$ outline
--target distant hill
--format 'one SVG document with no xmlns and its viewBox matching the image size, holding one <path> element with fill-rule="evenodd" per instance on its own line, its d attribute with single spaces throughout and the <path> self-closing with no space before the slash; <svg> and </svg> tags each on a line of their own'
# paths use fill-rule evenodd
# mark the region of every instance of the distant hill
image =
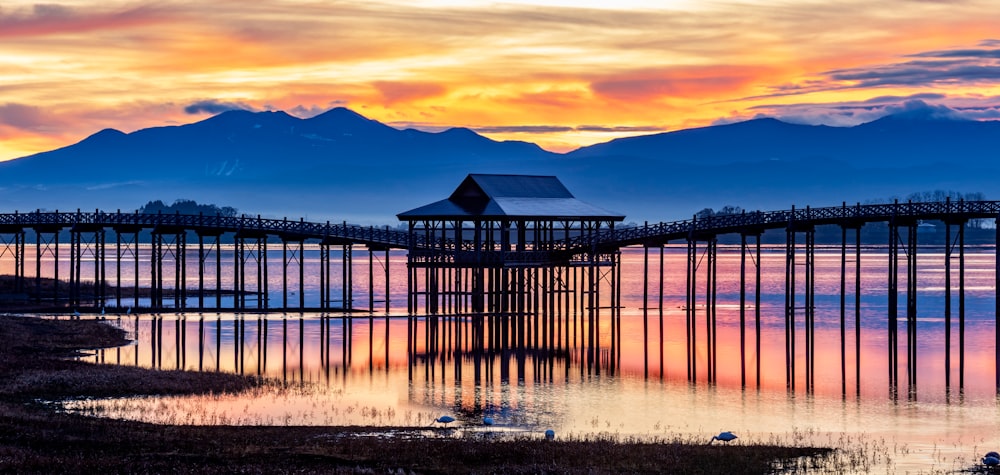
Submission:
<svg viewBox="0 0 1000 475">
<path fill-rule="evenodd" d="M 193 124 L 145 129 L 128 134 L 105 129 L 72 146 L 0 163 L 0 176 L 5 184 L 0 200 L 2 208 L 136 207 L 154 198 L 169 201 L 180 198 L 236 204 L 240 209 L 269 214 L 288 213 L 347 217 L 376 213 L 391 221 L 395 213 L 413 205 L 401 199 L 403 191 L 421 200 L 440 199 L 440 186 L 448 191 L 471 170 L 513 169 L 557 157 L 531 143 L 494 141 L 466 129 L 453 129 L 438 133 L 395 129 L 340 107 L 309 119 L 299 119 L 282 112 L 229 111 Z"/>
<path fill-rule="evenodd" d="M 783 209 L 795 205 L 825 206 L 898 196 L 903 198 L 913 192 L 938 189 L 984 192 L 988 198 L 997 198 L 997 180 L 1000 176 L 1000 149 L 993 144 L 1000 135 L 1000 122 L 948 120 L 908 113 L 900 116 L 889 116 L 853 127 L 834 127 L 791 124 L 774 119 L 759 119 L 736 123 L 620 139 L 579 149 L 566 155 L 569 162 L 630 164 L 644 171 L 630 174 L 610 167 L 600 176 L 632 189 L 636 197 L 649 196 L 643 216 L 654 214 L 652 208 L 673 210 L 690 201 L 687 216 L 704 206 L 738 205 L 750 209 Z"/>
<path fill-rule="evenodd" d="M 766 119 L 613 140 L 564 154 L 550 153 L 529 142 L 496 142 L 461 127 L 438 133 L 394 129 L 341 107 L 309 119 L 300 119 L 281 112 L 230 111 L 193 124 L 145 129 L 128 134 L 105 129 L 72 146 L 0 163 L 0 209 L 135 209 L 148 201 L 185 199 L 229 204 L 247 213 L 376 224 L 395 224 L 395 213 L 446 197 L 467 173 L 557 174 L 578 198 L 627 215 L 626 221 L 682 219 L 703 208 L 735 205 L 752 210 L 811 205 L 824 206 L 936 189 L 982 192 L 993 199 L 1000 172 L 996 139 L 1000 134 L 1000 122 L 941 120 L 928 115 L 891 116 L 854 127 L 807 126 Z"/>
<path fill-rule="evenodd" d="M 903 167 L 962 164 L 974 166 L 992 166 L 1000 156 L 995 143 L 1000 134 L 1000 121 L 985 122 L 937 119 L 909 115 L 887 117 L 853 127 L 835 127 L 792 124 L 769 118 L 751 120 L 732 124 L 684 130 L 645 136 L 619 139 L 579 149 L 570 153 L 568 157 L 616 157 L 620 159 L 656 159 L 679 163 L 719 165 L 770 160 L 791 161 L 833 161 L 861 167 Z"/>
</svg>

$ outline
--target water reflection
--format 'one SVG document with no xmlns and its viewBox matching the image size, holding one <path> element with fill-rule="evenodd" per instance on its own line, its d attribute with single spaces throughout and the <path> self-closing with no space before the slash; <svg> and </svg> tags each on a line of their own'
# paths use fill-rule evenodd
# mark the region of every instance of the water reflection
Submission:
<svg viewBox="0 0 1000 475">
<path fill-rule="evenodd" d="M 623 253 L 622 310 L 576 309 L 543 315 L 472 315 L 408 316 L 395 309 L 388 314 L 173 314 L 123 317 L 119 323 L 137 339 L 135 345 L 96 352 L 94 361 L 158 368 L 229 372 L 265 376 L 286 383 L 283 387 L 240 396 L 94 402 L 107 414 L 160 422 L 400 425 L 425 426 L 442 413 L 454 414 L 465 427 L 476 427 L 486 415 L 507 429 L 582 434 L 606 432 L 647 437 L 738 431 L 743 442 L 762 441 L 775 434 L 801 444 L 880 443 L 893 449 L 891 466 L 900 469 L 960 469 L 986 449 L 1000 447 L 1000 410 L 996 395 L 995 260 L 993 252 L 968 254 L 966 263 L 964 347 L 946 345 L 946 328 L 958 335 L 958 320 L 946 326 L 944 253 L 924 252 L 918 262 L 916 385 L 909 385 L 905 373 L 908 354 L 902 347 L 896 364 L 903 376 L 901 391 L 890 383 L 886 253 L 867 250 L 860 259 L 859 319 L 855 322 L 851 294 L 841 332 L 839 253 L 828 250 L 816 254 L 814 360 L 815 386 L 785 385 L 784 249 L 765 250 L 760 256 L 762 273 L 759 333 L 751 284 L 741 326 L 739 250 L 720 246 L 716 300 L 716 373 L 712 384 L 707 383 L 708 346 L 702 334 L 693 348 L 698 370 L 694 383 L 687 379 L 684 272 L 685 249 L 668 248 L 664 254 L 665 280 L 642 281 L 643 250 L 627 248 Z M 805 381 L 805 323 L 799 314 L 795 327 L 797 381 Z M 647 263 L 653 275 L 659 274 L 659 254 Z M 964 353 L 964 381 L 959 385 L 960 358 Z M 846 283 L 850 293 L 854 285 L 852 273 Z"/>
<path fill-rule="evenodd" d="M 524 316 L 525 338 L 509 340 L 512 316 L 362 317 L 315 315 L 154 315 L 121 319 L 119 324 L 137 339 L 133 346 L 98 351 L 93 358 L 97 361 L 165 369 L 220 371 L 276 378 L 288 382 L 323 382 L 340 372 L 375 373 L 404 371 L 408 380 L 479 383 L 568 380 L 573 377 L 626 375 L 678 382 L 686 381 L 683 323 L 666 319 L 664 325 L 666 337 L 660 346 L 657 333 L 648 336 L 648 348 L 661 347 L 665 356 L 662 368 L 643 351 L 644 321 L 628 315 L 614 322 L 600 322 L 604 336 L 591 348 L 579 333 L 598 333 L 584 321 L 569 321 L 568 331 L 552 331 L 553 339 L 531 331 L 532 319 Z M 944 377 L 944 350 L 941 322 L 930 321 L 922 328 L 918 372 L 920 386 L 908 394 L 910 399 L 947 403 L 954 396 L 974 394 L 981 398 L 994 395 L 993 322 L 978 319 L 968 322 L 966 388 L 947 388 Z M 857 385 L 849 371 L 846 396 L 854 397 L 856 387 L 863 398 L 897 397 L 888 381 L 885 327 L 862 334 L 861 354 L 847 355 L 847 367 L 862 362 L 862 385 Z M 814 358 L 821 376 L 810 393 L 842 397 L 841 362 L 839 325 L 818 325 Z M 763 321 L 761 354 L 749 350 L 746 362 L 782 370 L 761 372 L 761 390 L 785 391 L 782 323 L 774 318 Z M 733 309 L 720 309 L 717 385 L 740 387 L 741 377 L 738 317 Z M 610 336 L 612 326 L 619 327 L 621 342 L 614 342 Z M 708 347 L 704 343 L 695 348 L 696 357 L 704 358 Z M 804 360 L 804 348 L 796 356 Z M 571 343 L 576 332 L 577 346 Z"/>
</svg>

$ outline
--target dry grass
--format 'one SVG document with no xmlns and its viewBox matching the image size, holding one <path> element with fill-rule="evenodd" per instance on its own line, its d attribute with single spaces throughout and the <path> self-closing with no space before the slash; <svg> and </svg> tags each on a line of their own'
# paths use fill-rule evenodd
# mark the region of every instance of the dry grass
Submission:
<svg viewBox="0 0 1000 475">
<path fill-rule="evenodd" d="M 708 446 L 690 441 L 647 441 L 601 438 L 549 441 L 528 437 L 502 438 L 427 436 L 425 430 L 313 427 L 166 426 L 88 417 L 59 412 L 41 400 L 137 395 L 192 394 L 240 391 L 271 382 L 229 374 L 155 370 L 97 365 L 57 358 L 73 353 L 78 348 L 110 347 L 124 342 L 121 331 L 94 321 L 66 320 L 55 321 L 0 316 L 0 471 L 27 473 L 116 473 L 173 472 L 224 473 L 244 472 L 355 473 L 696 473 L 754 474 L 822 467 L 834 452 L 830 449 L 771 445 Z"/>
</svg>

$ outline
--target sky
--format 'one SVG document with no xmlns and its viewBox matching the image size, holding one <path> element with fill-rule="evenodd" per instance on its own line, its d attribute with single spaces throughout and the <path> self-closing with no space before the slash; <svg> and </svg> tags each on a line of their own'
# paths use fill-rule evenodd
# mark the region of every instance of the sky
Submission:
<svg viewBox="0 0 1000 475">
<path fill-rule="evenodd" d="M 461 126 L 498 140 L 526 140 L 558 152 L 619 137 L 718 124 L 765 116 L 801 123 L 848 126 L 920 106 L 941 114 L 982 120 L 1000 117 L 1000 16 L 995 0 L 869 0 L 617 1 L 521 0 L 499 2 L 444 0 L 291 1 L 161 1 L 77 0 L 43 3 L 0 0 L 0 161 L 69 145 L 107 127 L 129 132 L 148 127 L 192 123 L 228 109 L 283 110 L 304 119 L 340 105 L 395 127 L 435 131 Z"/>
</svg>

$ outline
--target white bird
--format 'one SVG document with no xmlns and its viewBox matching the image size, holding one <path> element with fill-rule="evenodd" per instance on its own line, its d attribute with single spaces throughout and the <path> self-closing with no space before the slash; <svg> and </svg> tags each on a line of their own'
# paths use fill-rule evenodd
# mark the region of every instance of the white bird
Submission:
<svg viewBox="0 0 1000 475">
<path fill-rule="evenodd" d="M 727 443 L 738 438 L 736 435 L 729 431 L 725 431 L 716 436 L 713 436 L 709 443 L 710 444 L 716 440 L 719 440 Z"/>
<path fill-rule="evenodd" d="M 554 430 L 550 429 L 549 429 L 545 431 L 545 436 L 546 440 L 553 440 L 555 436 L 555 434 Z"/>
<path fill-rule="evenodd" d="M 79 318 L 81 315 L 79 311 L 75 309 L 74 310 L 74 316 L 77 318 Z"/>
<path fill-rule="evenodd" d="M 131 306 L 130 306 L 127 308 L 126 315 L 130 315 L 131 313 Z"/>
</svg>

